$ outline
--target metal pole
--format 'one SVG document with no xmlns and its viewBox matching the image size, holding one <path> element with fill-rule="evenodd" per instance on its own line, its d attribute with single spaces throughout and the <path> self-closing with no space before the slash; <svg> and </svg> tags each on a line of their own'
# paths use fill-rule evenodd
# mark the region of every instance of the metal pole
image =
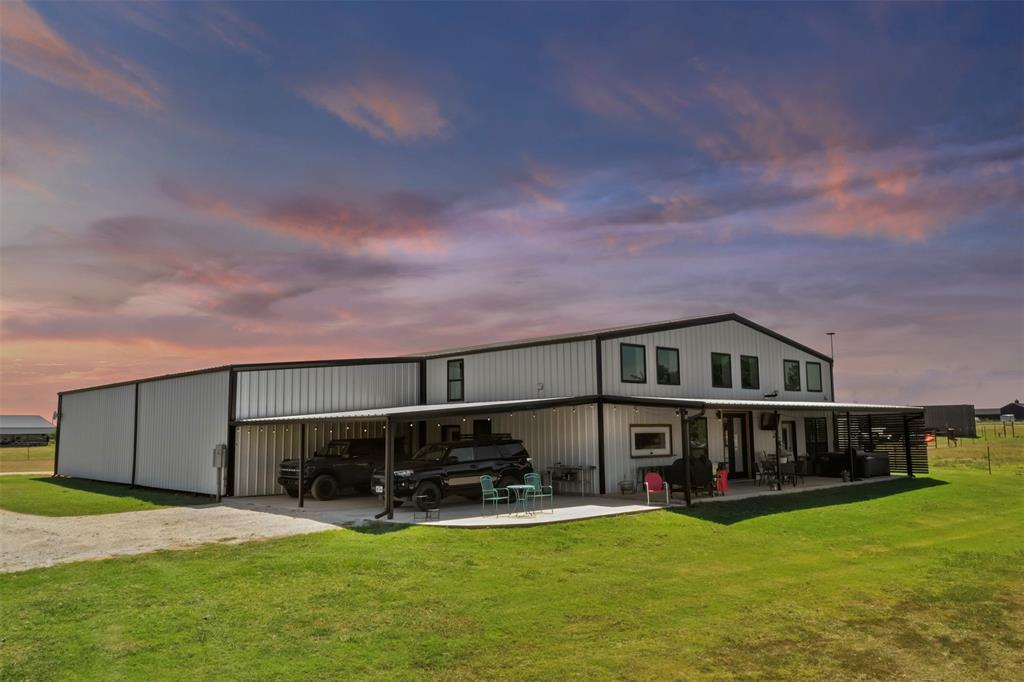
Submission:
<svg viewBox="0 0 1024 682">
<path fill-rule="evenodd" d="M 913 478 L 912 449 L 912 446 L 910 438 L 909 421 L 908 417 L 903 417 L 904 429 L 904 435 L 905 449 L 906 465 L 908 477 Z"/>
<path fill-rule="evenodd" d="M 852 428 L 850 414 L 848 411 L 846 414 L 848 442 L 848 451 L 850 468 L 849 469 L 849 479 L 851 483 L 855 480 L 854 471 L 855 458 L 854 454 L 855 450 L 853 445 L 852 434 Z"/>
<path fill-rule="evenodd" d="M 385 493 L 385 506 L 388 520 L 393 519 L 393 511 L 394 505 L 393 494 L 394 472 L 394 454 L 393 423 L 389 417 L 385 424 L 385 479 L 384 483 Z"/>
<path fill-rule="evenodd" d="M 680 410 L 680 420 L 682 432 L 682 442 L 684 462 L 684 495 L 686 507 L 692 507 L 691 490 L 690 461 L 690 454 L 687 415 L 687 410 Z"/>
<path fill-rule="evenodd" d="M 306 424 L 303 422 L 300 429 L 300 458 L 299 477 L 298 506 L 304 508 L 304 490 L 305 486 L 304 469 L 306 450 Z"/>
<path fill-rule="evenodd" d="M 990 445 L 987 445 L 988 470 L 988 472 L 991 476 L 991 458 Z"/>
<path fill-rule="evenodd" d="M 780 442 L 779 427 L 780 423 L 779 412 L 775 410 L 774 414 L 775 430 L 775 446 L 777 491 L 782 491 L 781 482 Z"/>
</svg>

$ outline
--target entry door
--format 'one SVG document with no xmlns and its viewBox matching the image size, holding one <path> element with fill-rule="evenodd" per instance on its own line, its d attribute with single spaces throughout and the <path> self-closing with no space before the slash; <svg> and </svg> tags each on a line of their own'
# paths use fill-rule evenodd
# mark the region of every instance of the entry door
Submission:
<svg viewBox="0 0 1024 682">
<path fill-rule="evenodd" d="M 442 442 L 456 441 L 460 439 L 460 434 L 461 430 L 459 425 L 442 425 L 442 429 L 441 438 Z"/>
<path fill-rule="evenodd" d="M 795 421 L 782 421 L 780 427 L 781 450 L 791 455 L 796 455 L 796 425 Z"/>
<path fill-rule="evenodd" d="M 730 478 L 743 478 L 749 476 L 748 456 L 749 450 L 747 439 L 747 416 L 743 414 L 724 414 L 723 419 L 723 430 L 724 448 L 729 466 Z"/>
</svg>

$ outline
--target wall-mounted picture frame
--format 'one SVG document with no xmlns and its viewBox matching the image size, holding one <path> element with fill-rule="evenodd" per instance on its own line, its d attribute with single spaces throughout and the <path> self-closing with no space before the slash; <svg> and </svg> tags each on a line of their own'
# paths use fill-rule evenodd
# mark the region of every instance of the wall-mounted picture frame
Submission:
<svg viewBox="0 0 1024 682">
<path fill-rule="evenodd" d="M 663 424 L 639 424 L 630 426 L 630 457 L 635 458 L 664 457 L 672 455 L 672 430 L 671 425 Z"/>
</svg>

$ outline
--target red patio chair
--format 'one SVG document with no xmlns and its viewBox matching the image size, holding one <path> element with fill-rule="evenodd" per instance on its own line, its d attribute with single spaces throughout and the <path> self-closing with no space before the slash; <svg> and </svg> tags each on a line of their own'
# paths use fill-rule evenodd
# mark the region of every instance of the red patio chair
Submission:
<svg viewBox="0 0 1024 682">
<path fill-rule="evenodd" d="M 658 495 L 664 494 L 665 498 L 665 504 L 669 505 L 669 487 L 658 473 L 651 472 L 644 475 L 644 485 L 647 496 L 647 504 L 651 505 L 651 494 Z"/>
<path fill-rule="evenodd" d="M 728 489 L 728 469 L 720 469 L 717 474 L 717 492 L 721 495 L 725 495 Z"/>
</svg>

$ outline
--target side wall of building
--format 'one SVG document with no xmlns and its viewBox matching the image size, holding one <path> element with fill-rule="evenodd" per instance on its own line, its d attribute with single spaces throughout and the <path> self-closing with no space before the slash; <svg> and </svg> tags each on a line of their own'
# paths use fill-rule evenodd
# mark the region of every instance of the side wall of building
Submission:
<svg viewBox="0 0 1024 682">
<path fill-rule="evenodd" d="M 240 419 L 335 412 L 382 407 L 413 405 L 419 403 L 419 362 L 404 362 L 400 363 L 369 364 L 239 371 L 237 375 L 235 418 Z"/>
<path fill-rule="evenodd" d="M 761 399 L 766 392 L 778 391 L 778 400 L 824 400 L 833 398 L 829 362 L 737 321 L 726 321 L 716 323 L 630 336 L 602 341 L 603 385 L 605 394 L 627 396 Z M 642 383 L 622 382 L 620 347 L 622 343 L 644 345 L 646 360 L 646 381 Z M 659 346 L 679 350 L 680 381 L 678 385 L 658 384 L 656 350 Z M 716 388 L 712 386 L 711 353 L 729 354 L 731 358 L 732 388 Z M 759 369 L 759 387 L 755 389 L 742 389 L 740 370 L 740 355 L 757 356 Z M 794 360 L 800 363 L 800 391 L 786 391 L 783 379 L 783 360 Z M 822 391 L 807 391 L 807 362 L 821 364 Z"/>
<path fill-rule="evenodd" d="M 57 473 L 67 476 L 121 483 L 131 483 L 134 434 L 135 384 L 66 394 L 61 399 L 60 431 L 60 447 Z"/>
<path fill-rule="evenodd" d="M 136 467 L 136 485 L 207 494 L 217 494 L 216 470 L 212 465 L 212 454 L 215 446 L 227 443 L 229 371 L 184 376 L 141 383 L 139 389 L 138 444 Z"/>
<path fill-rule="evenodd" d="M 462 359 L 464 368 L 463 402 L 471 402 L 595 395 L 597 389 L 595 373 L 596 361 L 595 341 L 587 340 L 476 353 L 427 360 L 427 402 L 433 404 L 448 403 L 448 361 Z"/>
</svg>

